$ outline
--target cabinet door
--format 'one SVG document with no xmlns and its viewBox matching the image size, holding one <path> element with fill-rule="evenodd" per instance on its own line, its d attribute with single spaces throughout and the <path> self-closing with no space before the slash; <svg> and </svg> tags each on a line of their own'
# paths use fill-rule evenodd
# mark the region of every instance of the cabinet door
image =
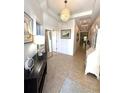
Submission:
<svg viewBox="0 0 124 93">
<path fill-rule="evenodd" d="M 37 84 L 37 80 L 35 79 L 27 79 L 29 80 L 25 80 L 24 83 L 24 93 L 38 93 Z"/>
</svg>

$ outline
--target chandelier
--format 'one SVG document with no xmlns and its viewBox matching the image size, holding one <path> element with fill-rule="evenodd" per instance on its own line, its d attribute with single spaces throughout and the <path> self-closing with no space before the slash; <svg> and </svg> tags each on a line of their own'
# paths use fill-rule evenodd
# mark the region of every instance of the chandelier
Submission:
<svg viewBox="0 0 124 93">
<path fill-rule="evenodd" d="M 67 0 L 64 1 L 65 5 L 65 8 L 61 11 L 60 16 L 61 20 L 65 22 L 69 20 L 70 16 L 70 10 L 67 8 L 66 3 L 67 5 Z"/>
</svg>

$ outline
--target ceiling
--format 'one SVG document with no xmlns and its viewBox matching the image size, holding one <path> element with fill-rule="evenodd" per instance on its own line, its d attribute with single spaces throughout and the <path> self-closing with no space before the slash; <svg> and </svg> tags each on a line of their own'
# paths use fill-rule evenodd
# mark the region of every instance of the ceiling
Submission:
<svg viewBox="0 0 124 93">
<path fill-rule="evenodd" d="M 85 11 L 90 10 L 93 8 L 94 0 L 67 0 L 68 1 L 67 6 L 71 11 L 71 14 L 73 14 Z M 62 9 L 63 9 L 65 5 L 64 2 L 65 0 L 47 0 L 48 2 L 48 7 L 52 10 L 57 14 L 59 14 Z"/>
<path fill-rule="evenodd" d="M 67 0 L 68 1 L 67 6 L 70 10 L 71 11 L 71 15 L 75 17 L 71 17 L 74 18 L 76 19 L 76 22 L 80 30 L 84 30 L 83 31 L 88 29 L 96 17 L 99 15 L 100 11 L 100 0 Z M 60 12 L 65 6 L 64 2 L 65 0 L 39 0 L 42 1 L 47 1 L 47 5 L 48 9 L 50 9 L 55 15 L 59 17 Z M 89 12 L 87 11 L 92 11 L 92 14 L 86 15 L 82 14 L 85 12 Z"/>
<path fill-rule="evenodd" d="M 87 32 L 89 28 L 92 24 L 92 21 L 90 16 L 86 16 L 84 17 L 76 18 L 76 23 L 80 30 L 80 31 L 85 32 Z"/>
</svg>

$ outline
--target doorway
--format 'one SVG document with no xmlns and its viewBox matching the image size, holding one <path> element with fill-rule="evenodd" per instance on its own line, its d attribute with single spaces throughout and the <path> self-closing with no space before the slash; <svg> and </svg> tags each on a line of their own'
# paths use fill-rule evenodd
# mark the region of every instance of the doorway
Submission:
<svg viewBox="0 0 124 93">
<path fill-rule="evenodd" d="M 87 42 L 88 32 L 80 32 L 80 46 L 84 48 L 85 50 Z"/>
</svg>

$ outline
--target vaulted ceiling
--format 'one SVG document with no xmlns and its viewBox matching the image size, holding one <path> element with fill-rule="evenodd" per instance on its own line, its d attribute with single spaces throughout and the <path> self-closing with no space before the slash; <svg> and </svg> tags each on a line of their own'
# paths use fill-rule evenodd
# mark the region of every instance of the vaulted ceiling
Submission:
<svg viewBox="0 0 124 93">
<path fill-rule="evenodd" d="M 88 29 L 94 20 L 99 14 L 100 16 L 99 12 L 100 14 L 100 0 L 66 0 L 68 1 L 67 6 L 70 10 L 71 12 L 71 19 L 75 18 L 76 20 L 76 22 L 80 30 L 84 30 L 83 31 Z M 47 5 L 46 3 L 48 9 L 52 11 L 57 17 L 58 15 L 58 19 L 59 17 L 60 11 L 64 8 L 65 4 L 64 3 L 65 0 L 40 0 L 41 2 L 43 1 L 47 1 Z M 85 13 L 88 12 L 87 14 Z"/>
</svg>

